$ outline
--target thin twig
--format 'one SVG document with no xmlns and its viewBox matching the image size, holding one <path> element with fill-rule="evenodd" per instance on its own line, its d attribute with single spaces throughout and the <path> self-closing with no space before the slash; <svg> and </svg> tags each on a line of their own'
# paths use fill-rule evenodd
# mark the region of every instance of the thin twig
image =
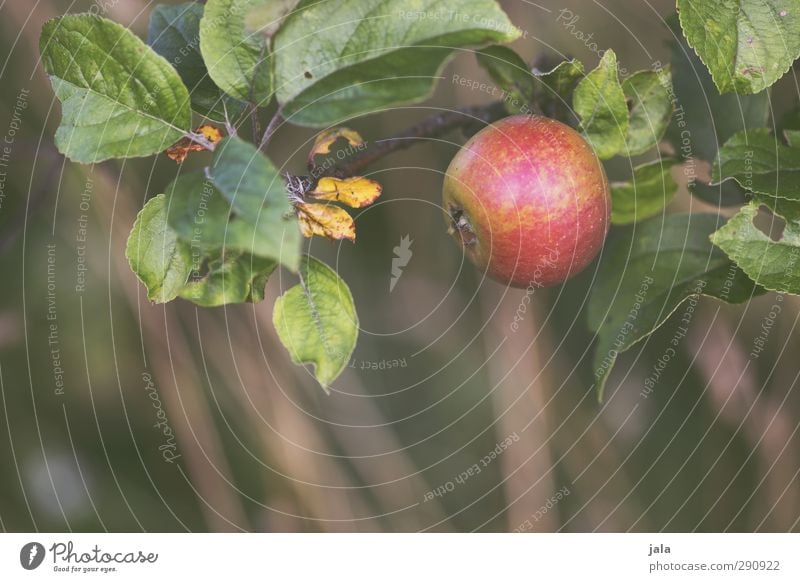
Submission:
<svg viewBox="0 0 800 582">
<path fill-rule="evenodd" d="M 251 120 L 253 141 L 255 142 L 258 138 L 260 131 L 260 125 L 258 117 L 258 111 L 257 106 L 253 105 L 250 110 L 249 116 Z"/>
<path fill-rule="evenodd" d="M 506 114 L 502 102 L 494 102 L 487 105 L 469 107 L 464 109 L 443 111 L 432 115 L 411 127 L 393 136 L 376 141 L 374 145 L 363 152 L 351 158 L 345 163 L 331 169 L 329 174 L 341 177 L 346 177 L 354 175 L 373 163 L 394 152 L 412 147 L 423 139 L 439 137 L 457 128 L 475 126 L 479 127 L 497 120 Z"/>
<path fill-rule="evenodd" d="M 237 136 L 237 131 L 230 119 L 228 111 L 227 106 L 224 100 L 222 100 L 222 104 L 224 113 L 224 121 L 226 129 L 228 135 L 233 137 Z"/>
<path fill-rule="evenodd" d="M 302 198 L 309 191 L 315 187 L 319 178 L 330 176 L 341 178 L 354 176 L 366 167 L 392 153 L 409 148 L 423 140 L 441 136 L 457 128 L 467 128 L 474 127 L 478 129 L 504 116 L 506 111 L 502 102 L 498 101 L 486 105 L 469 107 L 463 109 L 442 111 L 434 114 L 405 130 L 387 138 L 375 141 L 373 146 L 352 157 L 345 163 L 335 166 L 316 177 L 285 175 L 291 196 Z M 280 114 L 280 110 L 272 120 L 270 127 Z M 297 191 L 297 185 L 302 185 L 303 191 Z"/>
<path fill-rule="evenodd" d="M 282 112 L 283 113 L 282 107 L 279 107 L 266 128 L 259 145 L 259 150 L 264 152 L 272 136 L 283 118 Z"/>
<path fill-rule="evenodd" d="M 192 142 L 196 143 L 204 147 L 206 150 L 213 151 L 215 150 L 215 144 L 208 139 L 203 135 L 199 133 L 191 132 L 185 132 L 184 136 Z"/>
</svg>

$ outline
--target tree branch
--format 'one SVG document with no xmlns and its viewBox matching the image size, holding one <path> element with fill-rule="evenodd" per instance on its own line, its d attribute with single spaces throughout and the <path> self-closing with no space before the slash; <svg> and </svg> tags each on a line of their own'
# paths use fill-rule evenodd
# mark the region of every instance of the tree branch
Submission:
<svg viewBox="0 0 800 582">
<path fill-rule="evenodd" d="M 376 141 L 375 145 L 352 157 L 343 164 L 335 166 L 321 176 L 349 177 L 357 174 L 366 167 L 388 155 L 397 151 L 409 148 L 418 143 L 422 139 L 439 137 L 457 128 L 465 128 L 474 127 L 478 129 L 506 115 L 503 103 L 498 101 L 487 105 L 475 106 L 457 110 L 449 110 L 433 114 L 415 125 L 393 136 Z"/>
<path fill-rule="evenodd" d="M 279 107 L 273 116 L 265 130 L 258 146 L 258 149 L 262 152 L 266 152 L 266 148 L 272 136 L 277 129 L 283 117 L 283 111 L 282 107 Z"/>
</svg>

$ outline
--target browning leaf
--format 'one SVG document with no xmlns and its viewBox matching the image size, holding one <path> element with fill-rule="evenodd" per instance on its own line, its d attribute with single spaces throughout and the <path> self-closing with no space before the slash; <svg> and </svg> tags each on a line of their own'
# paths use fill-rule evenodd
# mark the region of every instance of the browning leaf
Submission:
<svg viewBox="0 0 800 582">
<path fill-rule="evenodd" d="M 208 148 L 201 144 L 187 137 L 184 137 L 166 150 L 166 155 L 172 160 L 180 165 L 186 159 L 190 152 L 206 151 Z M 210 143 L 215 144 L 222 140 L 223 134 L 218 128 L 207 124 L 203 124 L 192 132 L 203 137 Z"/>
<path fill-rule="evenodd" d="M 355 239 L 355 227 L 352 217 L 342 208 L 327 204 L 311 204 L 299 203 L 295 205 L 297 210 L 299 223 L 301 231 L 305 237 L 320 236 L 333 240 L 347 239 L 354 243 Z"/>
<path fill-rule="evenodd" d="M 308 160 L 309 167 L 313 167 L 315 156 L 323 154 L 329 154 L 331 150 L 331 146 L 340 138 L 347 140 L 350 146 L 357 147 L 364 143 L 364 141 L 360 134 L 354 130 L 344 127 L 334 127 L 321 132 L 317 137 L 314 144 L 309 153 Z"/>
<path fill-rule="evenodd" d="M 326 177 L 320 179 L 315 189 L 308 194 L 317 200 L 334 201 L 339 202 L 354 208 L 361 208 L 372 204 L 380 195 L 383 187 L 376 181 L 362 177 L 355 177 L 344 179 Z"/>
</svg>

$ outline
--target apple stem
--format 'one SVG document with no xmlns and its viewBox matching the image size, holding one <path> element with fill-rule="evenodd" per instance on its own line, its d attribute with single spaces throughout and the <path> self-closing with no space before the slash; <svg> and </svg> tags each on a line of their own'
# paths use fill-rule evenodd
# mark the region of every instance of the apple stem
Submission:
<svg viewBox="0 0 800 582">
<path fill-rule="evenodd" d="M 451 220 L 451 226 L 448 232 L 452 235 L 458 232 L 462 245 L 466 247 L 475 245 L 477 242 L 477 237 L 471 224 L 462 208 L 452 205 L 448 205 L 448 209 Z"/>
</svg>

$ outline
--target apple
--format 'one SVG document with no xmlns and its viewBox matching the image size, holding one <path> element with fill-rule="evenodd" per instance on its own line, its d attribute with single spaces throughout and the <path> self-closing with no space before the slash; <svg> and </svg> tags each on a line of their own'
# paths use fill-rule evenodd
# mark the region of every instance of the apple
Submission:
<svg viewBox="0 0 800 582">
<path fill-rule="evenodd" d="M 591 147 L 581 135 L 567 125 L 545 117 L 518 115 L 505 118 L 483 129 L 467 142 L 450 163 L 443 185 L 443 204 L 450 231 L 472 263 L 495 280 L 516 287 L 542 287 L 562 283 L 582 270 L 593 260 L 602 247 L 609 229 L 611 212 L 610 190 L 603 166 Z"/>
</svg>

